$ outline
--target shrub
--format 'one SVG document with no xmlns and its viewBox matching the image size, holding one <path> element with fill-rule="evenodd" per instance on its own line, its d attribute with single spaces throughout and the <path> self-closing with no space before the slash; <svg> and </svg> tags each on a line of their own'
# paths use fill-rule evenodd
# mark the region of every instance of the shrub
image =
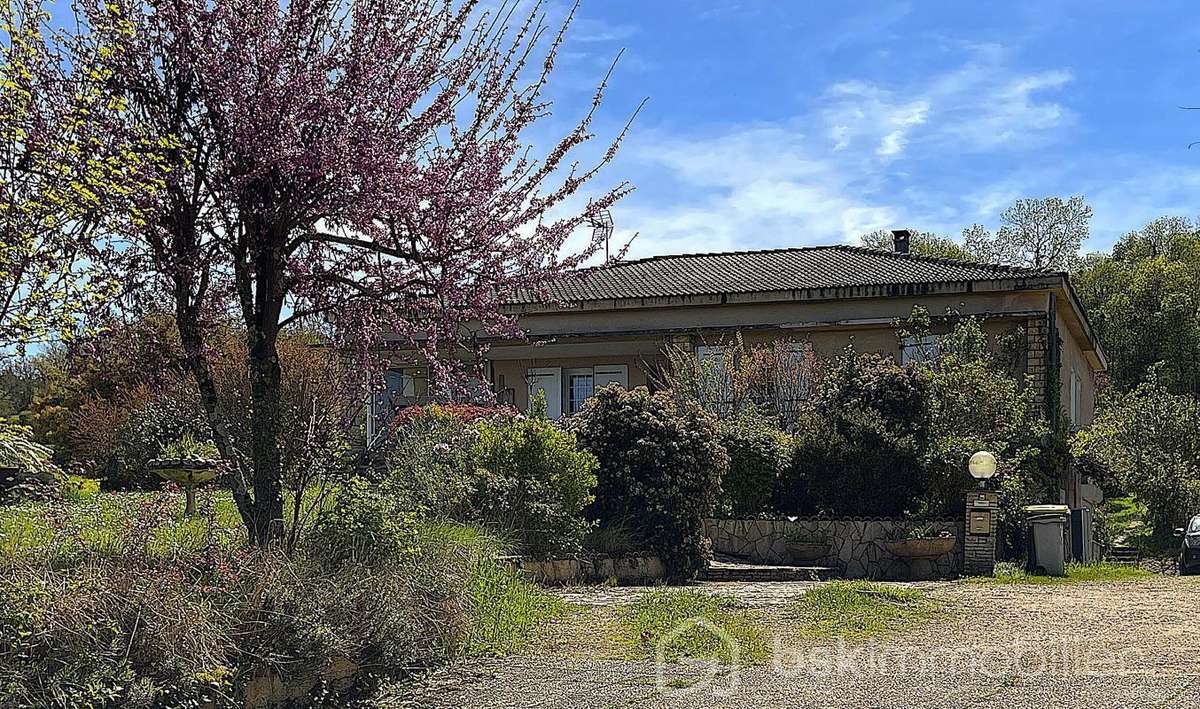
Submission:
<svg viewBox="0 0 1200 709">
<path fill-rule="evenodd" d="M 131 408 L 116 437 L 116 446 L 109 459 L 102 463 L 102 488 L 106 490 L 139 490 L 156 489 L 161 486 L 161 479 L 148 468 L 149 461 L 160 456 L 164 448 L 185 436 L 200 440 L 210 440 L 212 436 L 208 423 L 190 383 L 181 380 L 161 390 L 131 394 Z"/>
<path fill-rule="evenodd" d="M 781 512 L 791 515 L 803 515 L 815 513 L 849 516 L 898 516 L 909 510 L 925 488 L 920 445 L 914 436 L 899 435 L 892 424 L 876 410 L 863 408 L 850 408 L 828 418 L 813 418 L 808 429 L 795 435 L 796 445 L 790 466 L 776 498 Z"/>
<path fill-rule="evenodd" d="M 753 409 L 719 425 L 720 442 L 729 456 L 729 469 L 722 481 L 722 491 L 717 507 L 719 513 L 735 518 L 753 517 L 769 511 L 773 494 L 779 479 L 786 471 L 791 459 L 791 439 L 774 426 L 774 421 L 757 414 Z"/>
<path fill-rule="evenodd" d="M 764 343 L 747 345 L 739 332 L 731 341 L 721 343 L 721 355 L 700 360 L 691 346 L 671 345 L 663 350 L 666 361 L 657 378 L 662 389 L 669 390 L 678 399 L 698 403 L 715 416 L 738 415 L 752 411 L 764 412 L 775 418 L 790 432 L 797 420 L 810 410 L 813 388 L 821 373 L 821 364 L 814 354 L 810 343 L 796 340 L 774 340 Z"/>
<path fill-rule="evenodd" d="M 925 490 L 926 479 L 921 457 L 930 432 L 929 383 L 927 377 L 913 368 L 898 367 L 891 359 L 875 354 L 857 354 L 850 347 L 833 362 L 825 378 L 820 382 L 812 416 L 805 419 L 794 436 L 795 447 L 791 462 L 777 489 L 776 504 L 781 512 L 792 515 L 823 513 L 843 515 L 894 516 L 909 510 Z"/>
<path fill-rule="evenodd" d="M 415 518 L 396 504 L 395 498 L 382 492 L 377 486 L 362 478 L 350 478 L 337 492 L 333 504 L 320 511 L 307 540 L 316 557 L 335 567 L 348 562 L 372 565 L 392 563 L 415 551 Z"/>
<path fill-rule="evenodd" d="M 0 475 L 0 504 L 29 500 L 48 499 L 58 496 L 66 479 L 66 475 L 51 462 L 52 452 L 49 448 L 32 440 L 32 431 L 26 427 L 0 422 L 0 467 L 13 470 Z"/>
<path fill-rule="evenodd" d="M 266 674 L 297 680 L 342 658 L 362 668 L 352 684 L 316 686 L 305 696 L 293 698 L 296 706 L 345 706 L 371 692 L 378 679 L 416 673 L 466 654 L 501 654 L 523 650 L 546 623 L 565 609 L 564 603 L 521 580 L 515 571 L 495 562 L 497 541 L 481 529 L 441 523 L 416 527 L 417 551 L 390 564 L 363 565 L 348 561 L 335 568 L 303 554 L 288 556 L 272 551 L 221 550 L 210 547 L 162 561 L 133 551 L 106 558 L 86 556 L 65 564 L 6 562 L 0 568 L 0 706 L 40 707 L 81 706 L 201 706 L 219 708 L 245 706 L 248 680 Z"/>
<path fill-rule="evenodd" d="M 514 541 L 522 551 L 537 554 L 578 550 L 590 526 L 582 515 L 583 508 L 593 501 L 592 492 L 596 484 L 596 458 L 590 452 L 577 450 L 574 434 L 559 430 L 544 416 L 506 421 L 481 421 L 478 425 L 477 454 L 478 468 L 471 481 L 468 502 L 478 521 L 513 532 Z"/>
<path fill-rule="evenodd" d="M 566 425 L 576 434 L 580 445 L 594 454 L 599 461 L 597 496 L 589 511 L 602 527 L 625 522 L 636 524 L 644 542 L 662 558 L 671 582 L 687 580 L 705 566 L 711 554 L 703 528 L 703 519 L 712 515 L 723 475 L 728 469 L 729 459 L 718 438 L 715 421 L 696 404 L 677 402 L 665 393 L 650 394 L 645 388 L 626 390 L 618 386 L 602 387 Z"/>
<path fill-rule="evenodd" d="M 815 405 L 817 415 L 832 420 L 847 411 L 873 411 L 881 423 L 899 437 L 911 436 L 916 442 L 923 442 L 928 433 L 930 418 L 930 389 L 927 375 L 913 367 L 901 367 L 892 359 L 876 353 L 856 354 L 851 345 L 833 361 L 827 374 L 818 384 Z"/>
<path fill-rule="evenodd" d="M 380 438 L 372 455 L 381 470 L 375 473 L 381 481 L 386 480 L 389 491 L 399 497 L 402 505 L 427 516 L 460 519 L 467 517 L 466 500 L 470 490 L 470 480 L 478 466 L 475 456 L 477 452 L 478 430 L 446 407 L 432 405 L 404 410 L 387 437 Z"/>
</svg>

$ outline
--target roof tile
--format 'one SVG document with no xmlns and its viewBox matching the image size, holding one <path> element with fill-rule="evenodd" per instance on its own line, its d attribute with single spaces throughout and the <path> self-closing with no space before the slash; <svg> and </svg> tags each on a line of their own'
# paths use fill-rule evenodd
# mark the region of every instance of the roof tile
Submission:
<svg viewBox="0 0 1200 709">
<path fill-rule="evenodd" d="M 550 301 L 576 301 L 684 296 L 914 284 L 934 284 L 1053 276 L 1053 271 L 981 263 L 895 252 L 845 245 L 834 245 L 771 250 L 658 256 L 581 270 L 578 278 L 563 279 L 547 288 Z M 535 302 L 543 299 L 524 294 L 517 302 Z"/>
</svg>

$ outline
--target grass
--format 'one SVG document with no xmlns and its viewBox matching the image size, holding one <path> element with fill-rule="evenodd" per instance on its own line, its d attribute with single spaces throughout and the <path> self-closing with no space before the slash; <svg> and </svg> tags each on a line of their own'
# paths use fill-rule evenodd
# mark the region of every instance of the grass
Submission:
<svg viewBox="0 0 1200 709">
<path fill-rule="evenodd" d="M 467 570 L 464 593 L 467 634 L 465 652 L 469 655 L 506 655 L 525 651 L 532 645 L 550 622 L 564 616 L 570 607 L 564 601 L 522 578 L 516 570 L 496 560 L 496 556 L 507 553 L 510 547 L 507 541 L 492 531 L 479 526 L 442 520 L 429 520 L 418 526 L 418 546 L 427 557 L 441 559 L 459 557 Z"/>
<path fill-rule="evenodd" d="M 763 631 L 733 598 L 681 590 L 663 590 L 650 590 L 619 612 L 619 638 L 640 656 L 655 657 L 660 651 L 667 660 L 676 661 L 683 658 L 715 659 L 728 664 L 752 664 L 766 659 L 769 649 Z"/>
<path fill-rule="evenodd" d="M 486 558 L 477 563 L 471 572 L 467 588 L 467 609 L 469 632 L 466 651 L 472 655 L 507 655 L 527 650 L 549 623 L 568 612 L 568 604 L 521 578 L 516 571 L 490 558 Z"/>
<path fill-rule="evenodd" d="M 973 577 L 967 580 L 973 583 L 1015 585 L 1061 585 L 1081 583 L 1106 583 L 1132 581 L 1153 576 L 1151 572 L 1132 566 L 1104 563 L 1085 564 L 1071 563 L 1066 565 L 1066 577 L 1059 577 L 1028 574 L 1021 565 L 1010 563 L 997 563 L 993 577 Z"/>
<path fill-rule="evenodd" d="M 40 558 L 63 563 L 84 554 L 113 558 L 141 546 L 150 555 L 163 557 L 194 551 L 211 544 L 233 547 L 242 543 L 244 536 L 241 521 L 228 491 L 211 489 L 199 492 L 201 516 L 182 519 L 183 494 L 155 492 L 135 493 L 106 493 L 73 495 L 62 501 L 46 503 L 30 503 L 0 508 L 0 560 Z"/>
<path fill-rule="evenodd" d="M 825 584 L 806 593 L 793 607 L 802 622 L 799 631 L 802 636 L 821 639 L 842 638 L 849 640 L 862 640 L 893 635 L 910 629 L 929 620 L 938 612 L 939 608 L 923 591 L 858 581 L 839 581 Z"/>
</svg>

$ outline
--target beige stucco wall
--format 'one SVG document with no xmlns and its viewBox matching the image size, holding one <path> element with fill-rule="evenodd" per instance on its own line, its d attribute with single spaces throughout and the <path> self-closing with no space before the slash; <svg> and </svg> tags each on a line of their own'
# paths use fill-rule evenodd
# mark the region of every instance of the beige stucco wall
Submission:
<svg viewBox="0 0 1200 709">
<path fill-rule="evenodd" d="M 739 331 L 749 345 L 779 338 L 810 342 L 818 357 L 833 357 L 853 341 L 857 350 L 900 357 L 900 346 L 892 322 L 907 317 L 918 304 L 937 317 L 948 312 L 985 317 L 985 329 L 994 336 L 1023 323 L 1022 317 L 1004 317 L 1046 312 L 1049 300 L 1047 291 L 999 291 L 882 298 L 857 298 L 831 301 L 759 302 L 640 308 L 606 309 L 593 305 L 587 310 L 525 314 L 519 321 L 531 339 L 541 341 L 539 347 L 524 343 L 496 343 L 490 350 L 493 386 L 502 393 L 502 399 L 524 409 L 529 405 L 525 374 L 534 367 L 576 367 L 619 364 L 628 366 L 630 387 L 650 384 L 648 372 L 660 359 L 659 354 L 669 337 L 685 336 L 692 343 L 720 344 Z"/>
<path fill-rule="evenodd" d="M 1070 413 L 1071 379 L 1072 370 L 1078 375 L 1080 382 L 1079 418 L 1072 425 L 1077 428 L 1086 427 L 1092 423 L 1095 404 L 1096 389 L 1095 384 L 1096 372 L 1071 331 L 1061 309 L 1056 314 L 1056 325 L 1062 344 L 1060 371 L 1060 398 L 1064 412 Z"/>
</svg>

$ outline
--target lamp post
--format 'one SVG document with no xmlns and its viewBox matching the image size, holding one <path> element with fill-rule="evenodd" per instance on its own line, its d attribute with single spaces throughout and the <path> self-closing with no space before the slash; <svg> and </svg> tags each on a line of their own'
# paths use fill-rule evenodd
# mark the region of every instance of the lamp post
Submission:
<svg viewBox="0 0 1200 709">
<path fill-rule="evenodd" d="M 967 493 L 966 507 L 967 519 L 964 549 L 964 570 L 967 574 L 991 576 L 994 572 L 995 558 L 996 516 L 998 508 L 998 494 L 988 490 L 988 482 L 997 472 L 997 459 L 992 452 L 980 451 L 971 456 L 968 465 L 968 472 L 978 483 L 978 489 Z"/>
<path fill-rule="evenodd" d="M 977 480 L 980 489 L 986 489 L 988 481 L 995 475 L 997 468 L 997 460 L 994 454 L 988 451 L 979 451 L 972 455 L 969 461 L 968 468 L 970 475 Z"/>
</svg>

